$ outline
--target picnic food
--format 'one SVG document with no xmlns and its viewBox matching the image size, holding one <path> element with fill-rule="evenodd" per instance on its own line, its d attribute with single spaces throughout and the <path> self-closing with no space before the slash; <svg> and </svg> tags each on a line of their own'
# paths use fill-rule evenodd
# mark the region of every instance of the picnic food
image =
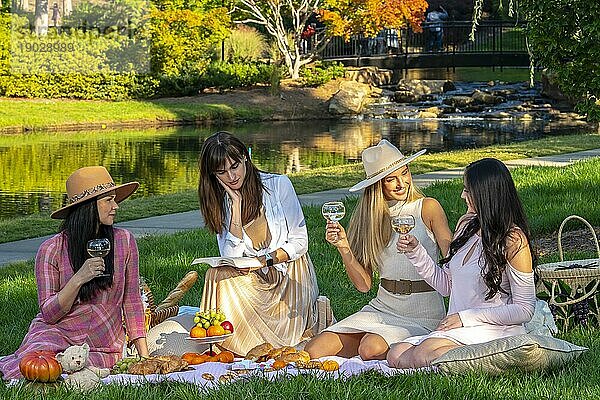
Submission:
<svg viewBox="0 0 600 400">
<path fill-rule="evenodd" d="M 233 333 L 234 330 L 233 325 L 231 322 L 226 320 L 227 321 L 223 321 L 220 325 L 225 329 L 226 333 Z M 227 332 L 228 331 L 230 332 Z"/>
<path fill-rule="evenodd" d="M 225 330 L 222 326 L 218 325 L 214 325 L 212 326 L 211 326 L 206 330 L 207 336 L 221 336 L 225 334 Z"/>
<path fill-rule="evenodd" d="M 19 364 L 19 369 L 21 373 L 27 380 L 41 382 L 45 383 L 50 382 L 55 382 L 61 374 L 62 370 L 61 366 L 55 357 L 55 354 L 49 351 L 35 351 L 26 354 L 21 360 Z"/>
<path fill-rule="evenodd" d="M 256 346 L 250 350 L 247 354 L 245 358 L 254 361 L 263 361 L 267 360 L 266 356 L 267 357 L 269 353 L 274 347 L 269 343 L 263 343 L 263 344 Z"/>
<path fill-rule="evenodd" d="M 300 352 L 290 353 L 281 356 L 277 359 L 288 363 L 295 362 L 293 363 L 299 362 L 308 363 L 310 360 L 310 356 L 308 352 L 304 351 L 298 351 Z"/>
<path fill-rule="evenodd" d="M 326 360 L 322 362 L 322 370 L 327 371 L 334 371 L 339 370 L 339 364 L 334 360 Z"/>
<path fill-rule="evenodd" d="M 188 367 L 188 363 L 180 357 L 173 355 L 168 355 L 164 356 L 158 356 L 149 358 L 129 365 L 127 372 L 131 374 L 141 375 L 156 374 L 166 374 L 183 370 Z"/>
<path fill-rule="evenodd" d="M 272 366 L 273 369 L 276 370 L 282 369 L 287 367 L 288 363 L 282 360 L 278 360 L 274 362 Z"/>
<path fill-rule="evenodd" d="M 215 309 L 212 309 L 208 311 L 196 312 L 193 320 L 195 325 L 190 332 L 190 337 L 219 336 L 232 333 L 233 331 L 233 324 L 227 320 L 223 312 Z M 196 328 L 200 328 L 205 330 L 206 334 L 205 336 L 193 336 L 192 331 L 196 330 L 196 334 L 200 330 Z"/>
<path fill-rule="evenodd" d="M 128 371 L 129 365 L 137 362 L 141 361 L 141 358 L 135 357 L 126 357 L 116 362 L 111 371 L 114 374 L 122 373 L 126 373 Z"/>
<path fill-rule="evenodd" d="M 167 296 L 156 308 L 155 312 L 159 312 L 164 309 L 177 305 L 186 293 L 194 284 L 198 280 L 198 275 L 197 271 L 189 271 L 182 279 L 177 285 Z"/>
<path fill-rule="evenodd" d="M 207 336 L 207 332 L 203 327 L 199 326 L 195 326 L 191 329 L 190 333 L 190 337 L 195 338 L 203 338 Z"/>
<path fill-rule="evenodd" d="M 234 360 L 234 355 L 232 352 L 228 351 L 223 351 L 216 356 L 219 362 L 228 363 L 232 363 Z"/>
</svg>

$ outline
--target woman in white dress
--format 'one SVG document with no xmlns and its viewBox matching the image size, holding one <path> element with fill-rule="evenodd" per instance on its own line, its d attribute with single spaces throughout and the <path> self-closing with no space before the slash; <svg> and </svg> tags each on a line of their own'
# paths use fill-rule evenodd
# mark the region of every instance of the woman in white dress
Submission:
<svg viewBox="0 0 600 400">
<path fill-rule="evenodd" d="M 430 365 L 432 361 L 452 349 L 463 345 L 486 342 L 498 338 L 526 333 L 523 324 L 530 321 L 534 313 L 536 298 L 532 266 L 535 258 L 529 245 L 530 237 L 526 216 L 509 171 L 503 163 L 495 159 L 487 158 L 471 163 L 465 170 L 462 197 L 467 203 L 467 213 L 459 222 L 456 235 L 451 244 L 448 256 L 441 261 L 442 269 L 438 266 L 415 237 L 411 235 L 402 235 L 397 244 L 398 250 L 404 251 L 421 276 L 442 295 L 450 297 L 448 314 L 440 323 L 436 330 L 428 335 L 412 337 L 393 345 L 387 356 L 390 366 L 401 368 L 415 368 Z"/>
<path fill-rule="evenodd" d="M 205 310 L 217 308 L 222 310 L 235 327 L 235 334 L 222 343 L 223 347 L 243 356 L 252 348 L 267 341 L 276 347 L 294 345 L 313 335 L 317 322 L 316 302 L 318 291 L 314 269 L 308 254 L 308 238 L 305 220 L 299 201 L 290 180 L 286 176 L 261 172 L 251 161 L 247 148 L 241 141 L 227 132 L 218 132 L 204 141 L 200 158 L 200 178 L 198 191 L 201 211 L 208 229 L 216 234 L 221 257 L 257 257 L 263 268 L 242 270 L 231 267 L 210 268 L 206 273 L 201 303 L 201 308 Z"/>
<path fill-rule="evenodd" d="M 310 341 L 305 348 L 313 358 L 329 355 L 348 357 L 359 355 L 364 359 L 385 359 L 390 344 L 411 336 L 426 334 L 432 331 L 445 314 L 445 310 L 442 297 L 423 281 L 405 255 L 398 252 L 395 246 L 398 236 L 391 228 L 391 216 L 411 214 L 416 221 L 412 233 L 423 242 L 432 258 L 437 258 L 440 249 L 446 254 L 452 236 L 443 209 L 435 199 L 424 197 L 413 184 L 408 163 L 426 151 L 421 151 L 407 158 L 397 148 L 384 139 L 378 145 L 365 149 L 361 155 L 367 178 L 350 189 L 352 191 L 365 190 L 349 223 L 348 236 L 342 226 L 333 222 L 327 223 L 326 240 L 337 248 L 349 278 L 359 291 L 368 292 L 372 286 L 374 272 L 378 272 L 381 279 L 377 296 L 358 312 L 330 327 Z"/>
</svg>

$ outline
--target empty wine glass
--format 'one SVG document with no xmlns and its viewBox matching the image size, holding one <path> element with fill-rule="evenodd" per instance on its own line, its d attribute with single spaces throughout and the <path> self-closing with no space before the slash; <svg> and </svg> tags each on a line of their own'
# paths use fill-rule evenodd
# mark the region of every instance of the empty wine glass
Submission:
<svg viewBox="0 0 600 400">
<path fill-rule="evenodd" d="M 345 215 L 345 207 L 342 201 L 334 201 L 332 202 L 327 202 L 323 204 L 322 209 L 322 214 L 328 221 L 337 222 L 342 219 Z M 335 237 L 335 241 L 339 240 L 336 233 Z"/>
<path fill-rule="evenodd" d="M 409 233 L 413 229 L 415 225 L 415 218 L 411 215 L 399 215 L 391 218 L 391 223 L 393 230 L 397 232 L 401 235 L 405 235 Z"/>
<path fill-rule="evenodd" d="M 104 257 L 108 255 L 110 251 L 111 247 L 110 242 L 107 238 L 101 238 L 97 239 L 92 239 L 87 242 L 87 250 L 88 254 L 92 257 Z M 107 273 L 98 275 L 98 277 L 107 277 L 111 275 Z"/>
</svg>

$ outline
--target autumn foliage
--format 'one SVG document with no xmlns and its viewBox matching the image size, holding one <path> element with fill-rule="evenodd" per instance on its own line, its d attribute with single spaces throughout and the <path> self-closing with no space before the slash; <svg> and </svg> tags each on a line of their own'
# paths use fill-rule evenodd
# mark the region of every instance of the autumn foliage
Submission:
<svg viewBox="0 0 600 400">
<path fill-rule="evenodd" d="M 424 20 L 428 4 L 425 0 L 325 0 L 322 7 L 319 11 L 320 19 L 328 28 L 328 34 L 335 36 L 341 36 L 348 39 L 355 34 L 362 34 L 366 36 L 375 36 L 382 30 L 387 28 L 394 29 L 400 29 L 409 25 L 417 32 L 421 31 L 420 23 Z"/>
</svg>

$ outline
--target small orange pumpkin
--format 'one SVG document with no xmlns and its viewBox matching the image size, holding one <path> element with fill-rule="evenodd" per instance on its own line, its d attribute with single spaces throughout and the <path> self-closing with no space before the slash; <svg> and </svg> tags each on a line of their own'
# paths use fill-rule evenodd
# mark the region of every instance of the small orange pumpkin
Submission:
<svg viewBox="0 0 600 400">
<path fill-rule="evenodd" d="M 21 373 L 27 380 L 45 383 L 57 381 L 62 372 L 62 368 L 60 364 L 56 359 L 54 353 L 49 351 L 35 351 L 26 354 L 20 361 L 19 368 Z"/>
</svg>

